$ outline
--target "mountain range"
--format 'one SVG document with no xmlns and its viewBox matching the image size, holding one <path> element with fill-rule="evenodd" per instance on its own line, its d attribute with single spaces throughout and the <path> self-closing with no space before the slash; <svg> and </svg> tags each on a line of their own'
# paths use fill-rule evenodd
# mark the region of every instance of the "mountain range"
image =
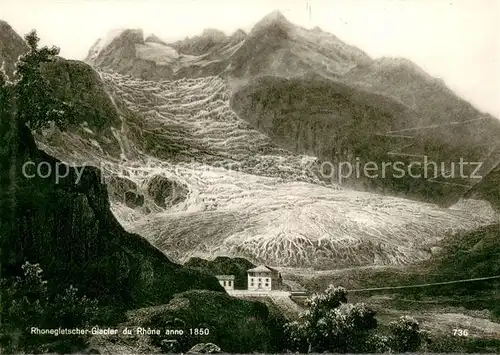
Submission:
<svg viewBox="0 0 500 355">
<path fill-rule="evenodd" d="M 273 12 L 257 23 L 249 33 L 239 30 L 229 36 L 215 29 L 206 29 L 201 35 L 171 43 L 139 29 L 115 30 L 92 45 L 84 62 L 61 59 L 44 69 L 58 96 L 72 102 L 81 111 L 79 124 L 64 133 L 53 128 L 34 134 L 40 149 L 66 162 L 98 166 L 106 177 L 112 213 L 127 231 L 140 234 L 175 261 L 184 261 L 191 257 L 237 256 L 277 266 L 300 266 L 326 268 L 342 266 L 409 263 L 428 258 L 433 247 L 445 236 L 498 222 L 498 189 L 494 183 L 500 159 L 500 121 L 456 96 L 441 80 L 433 78 L 406 58 L 374 58 L 319 28 L 305 29 L 290 22 L 280 12 Z M 425 158 L 449 166 L 460 161 L 481 162 L 480 178 L 401 178 L 383 177 L 348 177 L 343 183 L 320 174 L 325 163 L 401 163 L 405 166 Z M 13 73 L 13 62 L 25 47 L 21 38 L 4 24 L 0 33 L 3 39 L 0 53 L 8 73 Z"/>
<path fill-rule="evenodd" d="M 335 36 L 316 28 L 308 30 L 292 24 L 280 12 L 273 12 L 256 24 L 248 35 L 239 29 L 230 37 L 217 30 L 206 30 L 199 36 L 170 44 L 154 40 L 155 36 L 144 37 L 141 30 L 123 30 L 104 40 L 98 40 L 89 53 L 86 62 L 100 69 L 137 76 L 149 80 L 166 80 L 215 76 L 223 77 L 231 89 L 231 107 L 238 115 L 281 147 L 295 153 L 310 155 L 329 162 L 351 161 L 353 156 L 366 161 L 405 162 L 422 161 L 425 155 L 429 160 L 448 167 L 461 158 L 468 162 L 484 162 L 478 176 L 485 176 L 500 160 L 498 145 L 500 126 L 498 119 L 480 111 L 453 93 L 442 80 L 431 77 L 411 61 L 401 58 L 386 58 L 372 59 L 365 52 L 344 43 Z M 359 179 L 349 182 L 359 189 L 380 191 L 449 206 L 478 182 L 478 178 L 440 178 L 447 172 L 439 167 L 436 172 L 438 179 Z"/>
</svg>

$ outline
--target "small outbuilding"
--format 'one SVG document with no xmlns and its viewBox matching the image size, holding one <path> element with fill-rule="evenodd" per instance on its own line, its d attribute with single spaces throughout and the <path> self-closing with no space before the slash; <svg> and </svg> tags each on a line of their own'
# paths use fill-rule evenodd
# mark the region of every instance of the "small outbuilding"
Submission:
<svg viewBox="0 0 500 355">
<path fill-rule="evenodd" d="M 233 275 L 216 275 L 216 277 L 221 285 L 226 290 L 234 290 L 234 284 L 235 276 Z"/>
</svg>

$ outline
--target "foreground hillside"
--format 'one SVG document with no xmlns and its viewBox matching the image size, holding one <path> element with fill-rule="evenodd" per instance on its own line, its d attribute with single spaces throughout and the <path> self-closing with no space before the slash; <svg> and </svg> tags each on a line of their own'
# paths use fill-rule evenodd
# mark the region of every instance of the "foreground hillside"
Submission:
<svg viewBox="0 0 500 355">
<path fill-rule="evenodd" d="M 267 353 L 283 351 L 286 346 L 281 329 L 284 319 L 278 311 L 258 301 L 251 301 L 234 298 L 219 292 L 197 290 L 177 294 L 169 303 L 160 306 L 146 307 L 128 311 L 126 320 L 119 325 L 120 329 L 136 329 L 140 326 L 144 329 L 158 329 L 183 330 L 184 334 L 180 335 L 173 332 L 169 335 L 163 334 L 140 335 L 135 333 L 128 335 L 119 334 L 110 336 L 94 336 L 90 341 L 91 348 L 97 350 L 102 354 L 172 353 L 185 353 L 196 344 L 210 342 L 218 345 L 224 353 L 245 353 L 258 352 Z"/>
</svg>

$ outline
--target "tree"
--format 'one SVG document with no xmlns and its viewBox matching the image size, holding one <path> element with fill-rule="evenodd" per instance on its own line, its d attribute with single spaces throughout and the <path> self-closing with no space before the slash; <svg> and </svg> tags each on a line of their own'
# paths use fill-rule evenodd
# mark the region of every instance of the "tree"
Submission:
<svg viewBox="0 0 500 355">
<path fill-rule="evenodd" d="M 42 270 L 38 264 L 31 264 L 27 262 L 22 266 L 23 273 L 23 277 L 17 277 L 11 290 L 11 295 L 12 301 L 9 313 L 13 325 L 22 328 L 37 319 L 39 320 L 43 318 L 43 312 L 46 305 L 48 296 L 47 287 L 47 282 L 42 279 Z"/>
<path fill-rule="evenodd" d="M 0 89 L 4 89 L 8 82 L 8 78 L 5 71 L 5 64 L 3 61 L 2 64 L 0 67 Z"/>
<path fill-rule="evenodd" d="M 2 64 L 0 68 L 0 119 L 4 117 L 4 113 L 5 114 L 8 107 L 7 103 L 9 95 L 9 89 L 12 84 L 8 79 L 7 75 L 6 75 L 4 66 L 4 62 L 2 62 Z"/>
<path fill-rule="evenodd" d="M 347 302 L 347 292 L 345 288 L 341 287 L 336 287 L 330 284 L 324 293 L 316 293 L 306 300 L 306 306 L 310 307 L 311 316 L 314 318 L 320 317 L 325 310 L 334 309 L 338 307 L 342 304 Z"/>
<path fill-rule="evenodd" d="M 408 316 L 403 316 L 397 321 L 391 322 L 389 325 L 391 332 L 390 342 L 393 349 L 398 352 L 410 352 L 415 351 L 419 349 L 422 343 L 424 337 L 423 333 L 420 329 L 419 323 L 413 318 Z"/>
<path fill-rule="evenodd" d="M 71 285 L 67 289 L 55 296 L 51 313 L 54 318 L 54 322 L 63 328 L 88 327 L 97 319 L 98 311 L 98 305 L 96 299 L 91 299 L 84 295 L 79 295 L 78 289 Z"/>
<path fill-rule="evenodd" d="M 59 128 L 64 129 L 70 124 L 75 122 L 75 112 L 71 105 L 56 98 L 48 80 L 42 74 L 43 64 L 55 61 L 60 50 L 56 47 L 47 47 L 37 48 L 40 40 L 34 29 L 24 37 L 30 51 L 20 57 L 16 65 L 16 81 L 14 82 L 15 92 L 15 97 L 17 105 L 17 118 L 20 124 L 24 124 L 33 130 L 37 130 L 46 127 L 50 122 L 54 122 Z"/>
<path fill-rule="evenodd" d="M 364 352 L 371 353 L 389 353 L 393 352 L 390 342 L 390 338 L 387 335 L 373 334 L 366 339 L 365 349 Z"/>
<path fill-rule="evenodd" d="M 14 348 L 22 348 L 28 350 L 36 350 L 36 344 L 25 335 L 29 333 L 29 328 L 35 324 L 39 324 L 43 327 L 45 315 L 44 311 L 48 301 L 48 294 L 47 283 L 42 277 L 43 272 L 39 265 L 26 262 L 22 267 L 23 276 L 17 276 L 10 285 L 4 278 L 2 281 L 2 318 L 3 322 L 2 326 L 6 328 L 3 337 L 3 342 Z"/>
<path fill-rule="evenodd" d="M 347 291 L 341 287 L 329 286 L 324 293 L 314 295 L 307 300 L 309 310 L 300 315 L 298 320 L 287 324 L 285 328 L 292 350 L 303 352 L 320 352 L 324 351 L 335 352 L 353 352 L 366 350 L 370 332 L 378 326 L 375 317 L 375 312 L 363 303 L 347 304 Z"/>
<path fill-rule="evenodd" d="M 11 350 L 42 351 L 41 345 L 54 340 L 52 336 L 32 335 L 30 331 L 31 327 L 46 328 L 86 328 L 98 322 L 98 308 L 97 301 L 79 294 L 78 290 L 72 286 L 52 296 L 48 288 L 48 282 L 43 279 L 43 272 L 39 264 L 24 263 L 22 267 L 23 275 L 16 277 L 15 281 L 10 285 L 2 278 L 2 327 L 5 327 L 6 333 L 2 335 L 2 340 L 10 346 Z M 61 336 L 57 337 L 63 341 L 62 346 L 70 346 L 75 343 L 82 344 L 86 338 L 71 335 L 66 337 Z"/>
</svg>

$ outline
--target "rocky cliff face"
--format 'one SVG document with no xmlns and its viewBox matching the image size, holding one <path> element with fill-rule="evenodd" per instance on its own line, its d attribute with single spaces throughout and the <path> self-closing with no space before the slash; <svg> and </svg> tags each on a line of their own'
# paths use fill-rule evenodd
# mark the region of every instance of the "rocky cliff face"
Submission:
<svg viewBox="0 0 500 355">
<path fill-rule="evenodd" d="M 21 37 L 15 32 L 9 24 L 4 21 L 0 20 L 0 67 L 3 63 L 5 72 L 10 78 L 14 74 L 15 68 L 15 64 L 19 56 L 27 52 L 28 47 Z"/>
<path fill-rule="evenodd" d="M 496 210 L 500 212 L 500 164 L 493 167 L 490 172 L 487 173 L 482 180 L 472 187 L 466 194 L 466 198 L 480 199 L 489 201 Z"/>
<path fill-rule="evenodd" d="M 193 55 L 197 56 L 205 54 L 210 51 L 217 47 L 221 47 L 229 42 L 229 38 L 221 31 L 214 29 L 205 29 L 200 36 L 196 36 L 192 38 L 187 38 L 181 41 L 178 41 L 172 44 L 172 46 L 182 53 Z"/>
<path fill-rule="evenodd" d="M 46 63 L 42 69 L 45 76 L 49 81 L 52 89 L 56 96 L 63 101 L 70 102 L 76 110 L 78 126 L 70 127 L 67 133 L 63 133 L 53 128 L 41 134 L 37 134 L 37 139 L 48 146 L 64 144 L 61 136 L 70 134 L 85 135 L 91 130 L 99 135 L 92 137 L 103 145 L 107 151 L 111 153 L 116 152 L 117 144 L 112 135 L 111 126 L 119 127 L 121 124 L 119 116 L 111 97 L 107 94 L 106 89 L 98 73 L 89 65 L 79 61 L 69 60 L 58 57 L 54 62 Z M 6 22 L 0 21 L 0 35 L 3 39 L 0 43 L 0 61 L 4 63 L 4 67 L 7 75 L 12 76 L 15 69 L 15 64 L 19 56 L 27 52 L 28 48 L 22 37 L 15 32 Z M 83 157 L 82 160 L 89 160 Z"/>
<path fill-rule="evenodd" d="M 118 126 L 120 123 L 120 119 L 116 109 L 102 82 L 98 73 L 90 66 L 80 61 L 68 60 L 62 58 L 58 58 L 55 62 L 49 63 L 43 68 L 44 74 L 49 80 L 53 91 L 56 96 L 62 100 L 72 103 L 78 114 L 79 123 L 86 122 L 89 128 L 97 130 L 101 133 L 112 126 Z"/>
<path fill-rule="evenodd" d="M 225 72 L 230 62 L 230 58 L 246 38 L 246 33 L 240 29 L 229 37 L 219 30 L 211 29 L 206 29 L 201 35 L 188 38 L 172 43 L 167 43 L 154 34 L 144 37 L 142 30 L 127 29 L 118 31 L 112 31 L 105 37 L 100 39 L 92 46 L 85 61 L 93 66 L 103 70 L 132 75 L 143 79 L 157 81 L 173 79 L 206 77 L 220 74 Z"/>
<path fill-rule="evenodd" d="M 108 38 L 98 40 L 90 50 L 86 60 L 89 64 L 104 69 L 111 69 L 117 72 L 131 75 L 145 79 L 150 79 L 157 80 L 161 78 L 171 78 L 173 74 L 173 70 L 170 65 L 166 65 L 147 56 L 141 56 L 138 47 L 150 45 L 154 51 L 158 46 L 161 48 L 166 46 L 150 41 L 145 42 L 144 38 L 143 31 L 139 29 L 128 29 L 115 33 L 111 33 Z"/>
</svg>

